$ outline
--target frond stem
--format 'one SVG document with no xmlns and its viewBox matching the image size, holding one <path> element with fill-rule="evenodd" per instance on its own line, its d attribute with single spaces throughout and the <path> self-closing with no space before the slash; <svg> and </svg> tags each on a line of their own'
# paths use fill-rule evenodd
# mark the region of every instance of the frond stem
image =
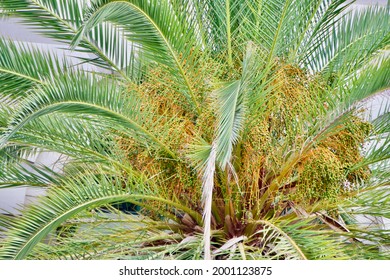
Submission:
<svg viewBox="0 0 390 280">
<path fill-rule="evenodd" d="M 298 244 L 285 232 L 279 227 L 278 228 L 275 224 L 268 222 L 270 221 L 263 220 L 259 220 L 254 223 L 256 224 L 262 224 L 267 226 L 270 227 L 275 230 L 285 238 L 287 239 L 289 243 L 293 246 L 296 251 L 303 260 L 307 260 L 307 258 L 300 248 Z"/>
</svg>

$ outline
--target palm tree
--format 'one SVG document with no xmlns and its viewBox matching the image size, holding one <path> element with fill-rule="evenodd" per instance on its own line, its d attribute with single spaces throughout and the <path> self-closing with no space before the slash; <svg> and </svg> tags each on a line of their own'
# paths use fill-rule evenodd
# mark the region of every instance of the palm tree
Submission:
<svg viewBox="0 0 390 280">
<path fill-rule="evenodd" d="M 1 0 L 0 9 L 5 13 L 23 19 L 24 23 L 45 36 L 69 45 L 73 50 L 89 53 L 91 58 L 82 60 L 101 69 L 92 73 L 74 66 L 50 53 L 2 38 L 0 42 L 0 158 L 0 188 L 31 186 L 50 190 L 36 204 L 26 207 L 19 217 L 2 216 L 0 226 L 4 228 L 0 248 L 0 258 L 68 259 L 356 259 L 389 258 L 390 239 L 387 231 L 379 227 L 365 227 L 358 221 L 361 215 L 389 218 L 389 110 L 385 103 L 381 114 L 367 121 L 368 101 L 389 89 L 390 63 L 388 52 L 390 36 L 389 7 L 373 7 L 352 13 L 344 0 L 275 0 L 271 1 L 247 0 L 184 1 L 180 0 L 93 0 Z M 63 171 L 56 173 L 42 166 L 29 166 L 25 156 L 40 150 L 59 152 L 67 157 Z M 121 203 L 130 203 L 138 207 L 135 214 L 119 211 Z"/>
</svg>

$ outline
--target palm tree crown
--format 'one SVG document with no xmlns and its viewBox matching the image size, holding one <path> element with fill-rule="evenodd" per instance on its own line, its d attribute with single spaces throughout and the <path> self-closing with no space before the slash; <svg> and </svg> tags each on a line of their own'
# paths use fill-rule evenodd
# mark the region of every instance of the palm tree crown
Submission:
<svg viewBox="0 0 390 280">
<path fill-rule="evenodd" d="M 389 89 L 390 73 L 388 50 L 390 37 L 389 7 L 372 7 L 352 13 L 344 0 L 277 0 L 273 1 L 137 0 L 1 0 L 0 10 L 19 19 L 39 33 L 66 44 L 73 50 L 90 54 L 91 59 L 81 58 L 84 63 L 94 65 L 99 71 L 89 72 L 51 54 L 4 38 L 0 38 L 0 188 L 27 186 L 50 189 L 36 204 L 24 208 L 20 217 L 1 217 L 0 224 L 5 230 L 0 245 L 0 258 L 73 258 L 90 259 L 106 258 L 170 259 L 334 259 L 389 258 L 390 239 L 387 230 L 373 227 L 364 229 L 358 221 L 359 214 L 389 218 L 389 110 L 385 103 L 380 115 L 367 121 L 367 101 Z M 43 166 L 34 166 L 25 161 L 26 155 L 42 150 L 62 153 L 67 159 L 61 172 L 54 172 Z M 117 208 L 125 202 L 137 206 L 137 214 L 124 214 Z"/>
</svg>

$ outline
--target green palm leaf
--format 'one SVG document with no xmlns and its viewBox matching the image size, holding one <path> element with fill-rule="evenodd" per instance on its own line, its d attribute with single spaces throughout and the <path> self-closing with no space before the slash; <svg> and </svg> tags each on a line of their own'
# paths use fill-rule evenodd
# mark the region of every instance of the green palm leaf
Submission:
<svg viewBox="0 0 390 280">
<path fill-rule="evenodd" d="M 144 194 L 137 192 L 136 189 L 143 189 L 139 186 L 131 186 L 129 183 L 128 188 L 123 188 L 117 184 L 113 184 L 112 178 L 102 177 L 99 179 L 94 176 L 87 176 L 80 180 L 75 179 L 64 188 L 55 188 L 51 190 L 47 197 L 41 199 L 39 203 L 30 207 L 19 219 L 15 220 L 12 226 L 7 232 L 7 245 L 0 249 L 0 254 L 1 258 L 12 259 L 20 259 L 25 258 L 38 243 L 62 223 L 83 211 L 111 203 L 125 201 L 147 206 L 147 201 L 153 200 L 157 200 L 167 204 L 177 205 L 170 201 L 147 194 L 146 188 Z M 184 211 L 190 209 L 179 207 Z M 121 180 L 116 180 L 119 184 Z"/>
<path fill-rule="evenodd" d="M 243 129 L 245 117 L 246 104 L 251 85 L 249 81 L 253 82 L 253 78 L 255 53 L 255 47 L 249 43 L 243 64 L 243 71 L 241 80 L 228 83 L 217 90 L 214 93 L 217 98 L 216 104 L 218 115 L 218 121 L 216 131 L 216 135 L 217 159 L 222 169 L 225 169 L 227 164 L 231 161 L 233 147 L 237 142 Z"/>
<path fill-rule="evenodd" d="M 13 98 L 17 97 L 24 96 L 36 85 L 41 85 L 58 73 L 60 69 L 68 68 L 66 61 L 61 62 L 49 53 L 43 53 L 37 49 L 24 44 L 19 44 L 12 41 L 1 38 L 0 41 L 0 89 L 2 94 Z"/>
<path fill-rule="evenodd" d="M 150 2 L 140 1 L 105 1 L 96 1 L 88 11 L 82 27 L 76 36 L 73 45 L 77 46 L 80 42 L 84 35 L 89 33 L 94 27 L 104 22 L 110 22 L 120 27 L 124 32 L 125 37 L 131 42 L 140 46 L 141 53 L 150 59 L 168 66 L 174 74 L 179 76 L 185 87 L 183 92 L 199 114 L 200 110 L 197 98 L 194 94 L 188 78 L 181 61 L 178 55 L 189 54 L 190 48 L 197 45 L 191 29 L 187 28 L 188 23 L 183 20 L 180 15 L 174 12 L 169 2 L 154 1 Z"/>
<path fill-rule="evenodd" d="M 84 119 L 89 119 L 86 115 L 93 116 L 99 116 L 102 125 L 115 128 L 131 135 L 142 142 L 146 139 L 164 150 L 170 157 L 175 157 L 175 153 L 170 150 L 166 145 L 162 143 L 150 132 L 143 125 L 144 121 L 141 118 L 142 114 L 139 110 L 138 104 L 136 100 L 129 97 L 125 99 L 123 95 L 118 90 L 108 83 L 93 79 L 80 73 L 77 77 L 72 74 L 63 77 L 56 80 L 56 84 L 52 84 L 41 88 L 36 94 L 26 98 L 20 106 L 20 110 L 10 119 L 7 131 L 3 133 L 2 140 L 2 147 L 18 131 L 28 123 L 42 116 L 57 112 L 61 112 L 69 114 L 86 114 Z"/>
<path fill-rule="evenodd" d="M 83 21 L 84 10 L 88 1 L 82 0 L 67 0 L 63 1 L 49 0 L 5 0 L 0 3 L 0 8 L 5 12 L 22 19 L 25 23 L 38 32 L 64 44 L 69 46 L 72 41 Z M 79 45 L 78 51 L 92 53 L 94 58 L 79 58 L 85 61 L 98 66 L 109 71 L 113 70 L 120 74 L 124 79 L 129 79 L 128 72 L 123 70 L 123 65 L 131 62 L 118 57 L 125 57 L 126 51 L 130 49 L 121 38 L 121 32 L 111 26 L 102 25 L 97 27 L 84 37 Z"/>
<path fill-rule="evenodd" d="M 346 76 L 369 61 L 378 51 L 388 46 L 390 38 L 390 31 L 389 27 L 390 23 L 389 7 L 374 6 L 345 15 L 345 19 L 327 28 L 329 35 L 322 35 L 326 38 L 319 38 L 317 43 L 312 45 L 312 49 L 308 49 L 306 57 L 304 57 L 304 63 L 309 67 L 315 71 L 338 71 Z M 348 29 L 350 32 L 343 32 Z"/>
</svg>

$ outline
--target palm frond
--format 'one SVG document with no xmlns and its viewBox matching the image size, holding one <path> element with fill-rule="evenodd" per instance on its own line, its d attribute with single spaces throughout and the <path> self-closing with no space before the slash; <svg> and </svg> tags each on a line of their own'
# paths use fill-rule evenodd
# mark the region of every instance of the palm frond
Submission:
<svg viewBox="0 0 390 280">
<path fill-rule="evenodd" d="M 74 40 L 73 45 L 77 46 L 80 42 L 84 35 L 89 33 L 94 27 L 104 22 L 109 22 L 121 27 L 127 40 L 139 46 L 139 51 L 151 60 L 162 64 L 168 66 L 171 71 L 180 78 L 185 87 L 182 91 L 188 98 L 190 106 L 195 108 L 198 114 L 200 110 L 197 97 L 194 94 L 181 60 L 179 56 L 184 54 L 189 55 L 191 48 L 197 47 L 196 41 L 192 32 L 182 15 L 175 13 L 168 1 L 154 1 L 150 2 L 140 1 L 121 1 L 102 0 L 94 2 L 90 9 L 88 9 L 83 25 Z"/>
<path fill-rule="evenodd" d="M 258 237 L 261 241 L 262 246 L 258 253 L 262 253 L 266 258 L 277 259 L 294 259 L 298 260 L 307 259 L 348 259 L 349 257 L 342 241 L 339 236 L 333 236 L 334 232 L 326 230 L 322 230 L 315 227 L 312 219 L 289 221 L 288 219 L 277 221 L 270 220 L 264 221 L 259 221 L 255 222 L 262 225 L 262 229 L 256 232 L 247 242 Z M 252 254 L 247 254 L 255 259 L 258 258 L 255 250 Z"/>
<path fill-rule="evenodd" d="M 217 105 L 216 105 L 218 112 L 216 133 L 217 159 L 222 169 L 225 169 L 226 165 L 231 161 L 233 147 L 237 142 L 243 129 L 245 118 L 245 114 L 247 98 L 246 96 L 250 90 L 250 86 L 249 81 L 251 80 L 254 69 L 255 47 L 249 43 L 243 63 L 243 71 L 241 80 L 228 83 L 217 90 L 214 93 L 217 98 Z"/>
<path fill-rule="evenodd" d="M 37 93 L 26 98 L 20 106 L 18 111 L 10 118 L 8 128 L 2 135 L 2 147 L 18 131 L 28 123 L 42 116 L 59 112 L 70 114 L 83 114 L 86 121 L 92 116 L 99 116 L 99 121 L 109 127 L 113 127 L 126 133 L 130 133 L 136 139 L 141 141 L 147 140 L 161 148 L 171 157 L 175 157 L 175 153 L 170 150 L 168 146 L 160 142 L 144 125 L 145 121 L 142 118 L 142 113 L 139 109 L 139 104 L 136 99 L 129 97 L 124 97 L 122 93 L 106 81 L 101 81 L 83 74 L 76 75 L 69 73 L 70 74 L 57 79 L 55 84 L 51 84 L 41 88 Z"/>
<path fill-rule="evenodd" d="M 74 29 L 81 24 L 82 16 L 82 10 L 87 1 L 67 0 L 59 2 L 60 1 L 46 0 L 5 0 L 0 3 L 0 8 L 5 12 L 13 16 L 23 18 L 26 24 L 32 27 L 36 30 L 61 42 L 68 42 L 73 35 Z"/>
<path fill-rule="evenodd" d="M 304 11 L 305 16 L 300 30 L 303 32 L 298 32 L 299 36 L 293 45 L 294 47 L 290 53 L 290 60 L 297 62 L 300 64 L 309 62 L 311 61 L 302 61 L 307 58 L 319 48 L 321 48 L 323 41 L 328 39 L 331 35 L 331 31 L 338 22 L 344 20 L 345 12 L 353 3 L 353 1 L 348 2 L 341 0 L 331 1 L 333 0 L 327 0 L 325 1 L 309 1 Z"/>
<path fill-rule="evenodd" d="M 0 88 L 2 95 L 14 98 L 27 95 L 35 85 L 41 85 L 58 73 L 60 69 L 65 69 L 68 67 L 66 61 L 60 61 L 52 54 L 48 53 L 44 53 L 33 47 L 1 38 L 0 41 Z"/>
<path fill-rule="evenodd" d="M 349 81 L 342 81 L 347 84 L 340 85 L 346 89 L 340 90 L 341 94 L 332 98 L 338 101 L 334 103 L 336 107 L 329 111 L 328 115 L 326 116 L 327 120 L 317 124 L 313 128 L 314 135 L 312 141 L 308 142 L 310 145 L 325 138 L 341 125 L 347 119 L 348 115 L 354 114 L 357 109 L 361 108 L 369 98 L 373 97 L 378 94 L 380 94 L 390 86 L 389 71 L 389 60 L 382 62 L 379 66 L 375 65 L 369 66 L 362 70 L 363 71 Z"/>
<path fill-rule="evenodd" d="M 203 237 L 204 243 L 204 258 L 207 260 L 211 259 L 211 251 L 210 247 L 211 235 L 211 225 L 212 197 L 214 185 L 214 180 L 216 164 L 216 156 L 217 150 L 216 152 L 217 147 L 215 143 L 212 146 L 204 171 L 202 179 L 202 201 L 203 209 L 204 231 Z"/>
<path fill-rule="evenodd" d="M 23 215 L 15 219 L 12 224 L 8 224 L 6 231 L 6 239 L 1 241 L 4 245 L 0 250 L 0 257 L 6 259 L 19 259 L 26 258 L 33 248 L 49 234 L 64 222 L 74 217 L 81 212 L 96 208 L 104 205 L 121 202 L 130 202 L 149 209 L 148 201 L 158 201 L 164 205 L 169 205 L 186 213 L 198 219 L 197 214 L 189 208 L 179 205 L 169 200 L 154 195 L 155 190 L 150 188 L 136 180 L 126 180 L 126 187 L 123 187 L 124 178 L 108 176 L 96 176 L 93 174 L 87 174 L 81 178 L 64 181 L 62 188 L 52 188 L 46 196 L 41 198 L 36 204 L 30 206 L 22 211 Z M 167 215 L 171 210 L 167 209 Z M 163 214 L 160 209 L 160 214 Z"/>
<path fill-rule="evenodd" d="M 313 44 L 312 48 L 304 58 L 304 64 L 315 71 L 325 71 L 330 72 L 335 71 L 347 76 L 353 71 L 359 68 L 369 61 L 372 56 L 382 49 L 388 47 L 390 36 L 389 22 L 390 24 L 389 7 L 374 6 L 359 11 L 351 12 L 345 16 L 343 20 L 331 25 L 330 34 L 325 38 L 320 38 L 317 44 Z"/>
<path fill-rule="evenodd" d="M 0 8 L 5 12 L 22 19 L 24 24 L 28 25 L 34 30 L 42 34 L 66 45 L 70 45 L 72 41 L 83 21 L 85 9 L 88 1 L 84 0 L 67 0 L 63 1 L 49 0 L 5 0 L 0 3 Z M 122 68 L 126 63 L 131 65 L 131 60 L 126 58 L 125 53 L 129 48 L 121 38 L 121 32 L 112 26 L 100 25 L 92 30 L 82 38 L 82 42 L 79 45 L 78 51 L 92 53 L 92 58 L 79 58 L 87 62 L 109 71 L 115 70 L 122 78 L 131 80 L 128 75 L 129 73 Z"/>
<path fill-rule="evenodd" d="M 61 175 L 52 171 L 49 167 L 38 167 L 35 165 L 28 162 L 21 163 L 9 163 L 0 165 L 0 189 L 7 188 L 19 187 L 24 186 L 45 188 L 57 185 L 59 184 L 61 179 Z"/>
<path fill-rule="evenodd" d="M 234 50 L 242 43 L 240 32 L 241 28 L 240 28 L 242 16 L 245 12 L 245 8 L 246 6 L 244 1 L 219 0 L 215 1 L 195 1 L 193 3 L 195 10 L 194 12 L 198 18 L 203 37 L 203 42 L 207 42 L 204 47 L 208 48 L 211 53 L 216 55 L 219 59 L 227 61 L 228 66 L 232 70 L 234 67 L 234 62 L 239 58 Z M 245 47 L 246 42 L 244 41 L 243 47 Z"/>
<path fill-rule="evenodd" d="M 196 243 L 200 243 L 201 238 L 197 238 L 192 242 L 182 242 L 186 238 L 174 229 L 178 226 L 171 221 L 158 221 L 152 220 L 140 214 L 136 215 L 132 214 L 124 214 L 112 207 L 107 207 L 110 212 L 104 211 L 97 209 L 90 213 L 86 213 L 69 220 L 58 229 L 55 236 L 49 244 L 39 243 L 31 253 L 31 258 L 36 259 L 89 260 L 109 259 L 134 260 L 172 259 L 174 255 L 176 259 L 196 259 L 196 254 L 188 255 L 195 252 Z M 165 230 L 164 234 L 155 231 L 156 227 L 160 230 Z M 152 247 L 144 246 L 149 243 L 155 243 L 156 245 Z M 162 246 L 158 243 L 166 243 Z"/>
</svg>

